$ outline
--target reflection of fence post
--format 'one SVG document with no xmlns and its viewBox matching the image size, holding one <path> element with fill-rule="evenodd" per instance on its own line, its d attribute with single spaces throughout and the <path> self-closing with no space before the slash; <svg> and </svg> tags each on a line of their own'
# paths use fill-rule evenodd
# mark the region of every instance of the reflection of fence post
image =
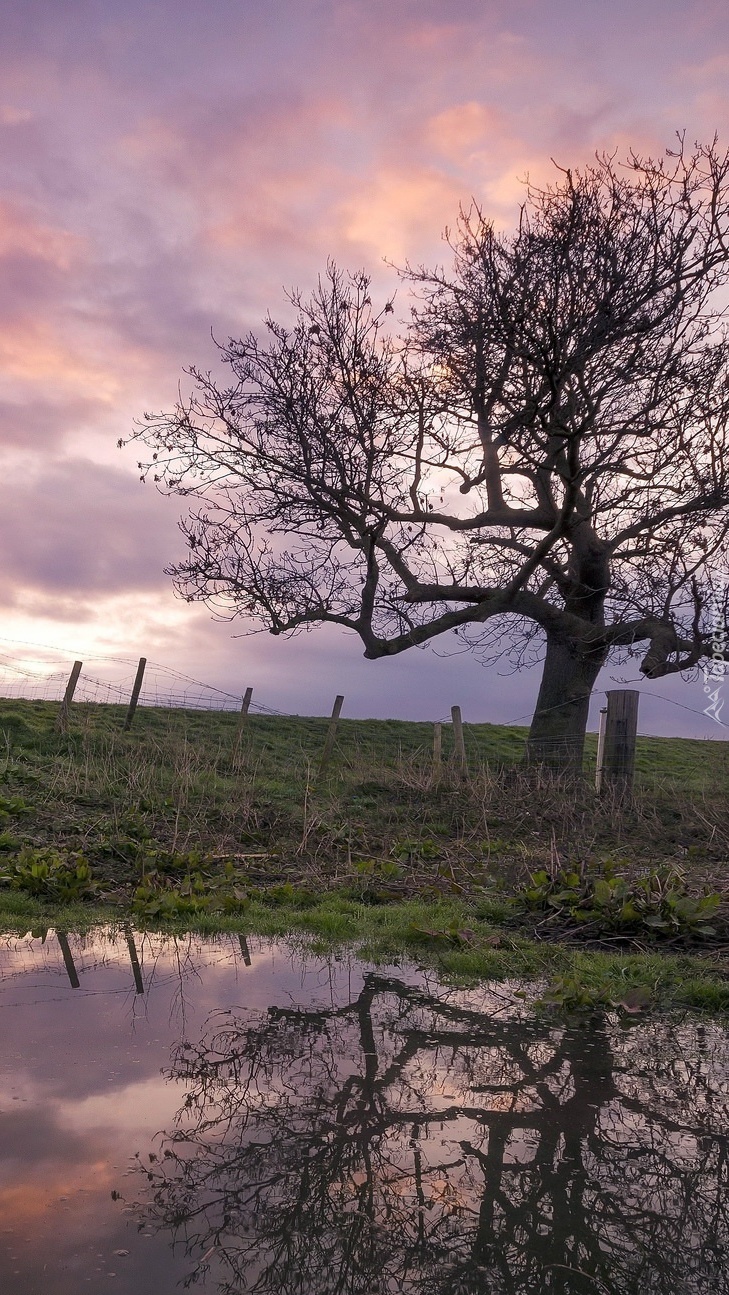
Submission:
<svg viewBox="0 0 729 1295">
<path fill-rule="evenodd" d="M 124 725 L 124 730 L 128 731 L 131 727 L 133 719 L 137 706 L 146 665 L 146 658 L 140 658 Z"/>
<path fill-rule="evenodd" d="M 246 937 L 242 933 L 239 936 L 239 944 L 245 967 L 251 967 L 251 959 Z"/>
<path fill-rule="evenodd" d="M 68 722 L 70 705 L 73 698 L 82 667 L 82 661 L 75 661 L 72 668 L 58 715 L 56 723 L 56 730 L 62 733 L 66 733 L 68 729 Z"/>
<path fill-rule="evenodd" d="M 320 779 L 331 757 L 334 747 L 338 722 L 344 699 L 343 695 L 337 695 L 333 707 L 325 743 L 320 762 L 318 772 L 318 777 Z"/>
<path fill-rule="evenodd" d="M 453 730 L 455 755 L 457 764 L 461 772 L 466 772 L 466 756 L 461 711 L 459 706 L 452 706 L 451 711 Z"/>
<path fill-rule="evenodd" d="M 605 719 L 605 728 L 601 786 L 602 790 L 613 789 L 620 795 L 628 793 L 632 790 L 634 774 L 639 694 L 636 690 L 612 690 L 607 692 L 607 713 Z"/>
<path fill-rule="evenodd" d="M 604 767 L 605 727 L 607 708 L 605 707 L 600 710 L 597 744 L 596 772 L 595 777 L 595 785 L 598 795 L 602 790 Z"/>
<path fill-rule="evenodd" d="M 442 724 L 435 721 L 433 729 L 433 746 L 432 769 L 432 782 L 435 783 L 440 779 L 441 771 L 442 745 Z"/>
<path fill-rule="evenodd" d="M 140 965 L 133 935 L 128 927 L 125 932 L 126 938 L 135 985 L 135 990 L 137 994 L 144 994 L 144 988 Z"/>
<path fill-rule="evenodd" d="M 65 966 L 71 986 L 74 990 L 80 988 L 80 983 L 68 941 L 66 933 L 56 929 L 56 935 L 62 954 Z"/>
</svg>

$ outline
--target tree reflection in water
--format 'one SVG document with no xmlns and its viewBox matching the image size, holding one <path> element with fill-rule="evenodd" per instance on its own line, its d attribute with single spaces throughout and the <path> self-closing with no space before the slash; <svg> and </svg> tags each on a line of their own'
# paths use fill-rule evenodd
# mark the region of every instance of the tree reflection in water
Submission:
<svg viewBox="0 0 729 1295">
<path fill-rule="evenodd" d="M 189 1281 L 203 1280 L 212 1253 L 220 1291 L 279 1295 L 449 1295 L 553 1293 L 616 1295 L 721 1295 L 729 1291 L 728 1094 L 725 1032 L 716 1025 L 635 1024 L 627 1030 L 610 1018 L 581 1029 L 505 1019 L 474 1009 L 472 997 L 420 988 L 370 973 L 356 999 L 332 1010 L 293 1008 L 213 1015 L 201 1045 L 178 1048 L 170 1074 L 189 1086 L 177 1128 L 163 1137 L 162 1156 L 149 1164 L 146 1216 L 184 1242 L 193 1264 Z"/>
</svg>

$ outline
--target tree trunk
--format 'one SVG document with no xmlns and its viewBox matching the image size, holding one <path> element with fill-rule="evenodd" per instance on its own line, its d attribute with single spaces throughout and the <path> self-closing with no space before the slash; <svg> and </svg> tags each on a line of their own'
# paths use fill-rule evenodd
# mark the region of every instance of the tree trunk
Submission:
<svg viewBox="0 0 729 1295">
<path fill-rule="evenodd" d="M 585 734 L 591 693 L 606 656 L 604 652 L 587 652 L 560 637 L 548 636 L 542 680 L 528 739 L 526 756 L 529 763 L 546 764 L 560 770 L 579 772 L 582 767 Z"/>
</svg>

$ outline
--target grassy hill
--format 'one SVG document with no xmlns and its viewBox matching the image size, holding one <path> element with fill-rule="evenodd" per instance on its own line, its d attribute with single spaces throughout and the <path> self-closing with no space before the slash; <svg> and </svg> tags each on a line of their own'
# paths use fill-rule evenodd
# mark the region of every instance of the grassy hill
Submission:
<svg viewBox="0 0 729 1295">
<path fill-rule="evenodd" d="M 628 808 L 594 796 L 595 735 L 588 735 L 584 784 L 571 785 L 526 771 L 521 764 L 527 730 L 487 724 L 464 725 L 469 771 L 464 778 L 453 763 L 451 726 L 443 726 L 443 765 L 437 783 L 432 778 L 432 724 L 387 720 L 340 720 L 334 755 L 324 777 L 316 777 L 328 723 L 327 719 L 251 715 L 240 733 L 236 713 L 142 708 L 130 733 L 123 733 L 124 707 L 74 704 L 68 735 L 55 733 L 57 705 L 45 701 L 0 701 L 0 789 L 4 797 L 7 840 L 82 851 L 120 885 L 131 881 L 140 841 L 172 851 L 258 856 L 250 865 L 273 877 L 309 875 L 323 884 L 349 874 L 362 860 L 402 860 L 420 880 L 444 871 L 453 876 L 480 876 L 486 871 L 514 876 L 545 863 L 615 853 L 628 859 L 685 858 L 708 876 L 722 875 L 728 853 L 729 743 L 643 737 L 638 743 L 636 797 Z M 13 812 L 12 797 L 21 797 L 26 808 Z"/>
</svg>

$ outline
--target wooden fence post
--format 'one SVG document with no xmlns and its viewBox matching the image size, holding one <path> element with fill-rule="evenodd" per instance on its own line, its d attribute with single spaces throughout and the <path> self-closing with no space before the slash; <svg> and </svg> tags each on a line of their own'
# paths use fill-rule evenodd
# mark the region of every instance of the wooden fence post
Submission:
<svg viewBox="0 0 729 1295">
<path fill-rule="evenodd" d="M 461 711 L 459 706 L 452 706 L 451 711 L 456 761 L 460 771 L 465 773 L 466 769 L 466 756 L 462 722 Z"/>
<path fill-rule="evenodd" d="M 602 790 L 613 789 L 620 795 L 628 794 L 632 788 L 634 775 L 639 693 L 635 690 L 612 690 L 607 692 L 607 710 L 606 714 L 601 786 Z"/>
<path fill-rule="evenodd" d="M 143 678 L 147 662 L 145 657 L 140 658 L 124 725 L 124 731 L 130 730 L 141 690 Z"/>
<path fill-rule="evenodd" d="M 325 743 L 319 766 L 317 778 L 321 777 L 331 757 L 334 747 L 338 722 L 344 699 L 343 695 L 337 695 L 333 707 Z"/>
<path fill-rule="evenodd" d="M 82 661 L 75 661 L 72 668 L 58 715 L 56 722 L 56 730 L 62 733 L 66 733 L 68 729 L 69 710 L 80 674 L 82 666 Z"/>
<path fill-rule="evenodd" d="M 237 722 L 233 747 L 233 762 L 240 762 L 241 746 L 243 737 L 246 726 L 253 693 L 253 687 L 247 687 L 243 696 Z"/>
<path fill-rule="evenodd" d="M 251 958 L 248 944 L 245 935 L 241 934 L 239 936 L 239 945 L 244 964 L 247 968 L 251 966 Z"/>
<path fill-rule="evenodd" d="M 600 709 L 597 745 L 596 770 L 595 777 L 595 787 L 598 794 L 601 792 L 603 783 L 604 769 L 605 726 L 607 711 L 607 706 Z"/>
<path fill-rule="evenodd" d="M 431 779 L 434 784 L 440 779 L 441 773 L 442 747 L 442 726 L 441 722 L 435 722 L 433 728 L 433 742 L 432 773 Z"/>
<path fill-rule="evenodd" d="M 239 730 L 243 727 L 247 718 L 251 702 L 253 691 L 253 687 L 247 687 L 242 700 L 239 717 Z"/>
</svg>

